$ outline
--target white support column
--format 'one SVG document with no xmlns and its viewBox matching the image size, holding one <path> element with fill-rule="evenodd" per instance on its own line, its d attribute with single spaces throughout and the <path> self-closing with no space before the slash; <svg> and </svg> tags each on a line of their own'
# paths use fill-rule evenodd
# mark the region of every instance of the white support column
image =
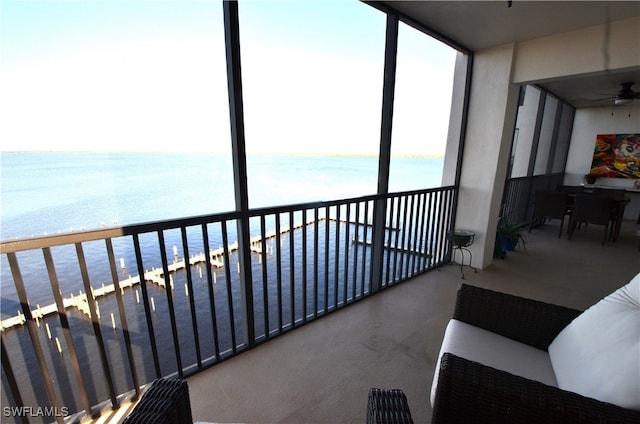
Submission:
<svg viewBox="0 0 640 424">
<path fill-rule="evenodd" d="M 517 108 L 519 88 L 511 83 L 512 67 L 515 57 L 515 46 L 512 44 L 474 53 L 472 82 L 460 181 L 459 197 L 455 227 L 475 231 L 475 242 L 470 248 L 473 255 L 473 265 L 479 268 L 484 268 L 492 263 L 496 229 L 499 216 Z"/>
</svg>

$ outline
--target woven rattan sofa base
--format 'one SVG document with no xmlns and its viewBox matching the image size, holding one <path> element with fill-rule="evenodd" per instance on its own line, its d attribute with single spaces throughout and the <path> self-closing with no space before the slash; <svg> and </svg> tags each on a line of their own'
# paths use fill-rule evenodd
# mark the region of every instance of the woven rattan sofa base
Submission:
<svg viewBox="0 0 640 424">
<path fill-rule="evenodd" d="M 445 352 L 441 360 L 437 389 L 433 407 L 432 423 L 612 423 L 640 423 L 640 412 L 623 408 L 517 376 Z M 492 332 L 546 351 L 553 340 L 581 311 L 462 284 L 459 289 L 453 318 Z"/>
<path fill-rule="evenodd" d="M 144 394 L 132 412 L 123 422 L 123 424 L 191 424 L 193 423 L 187 382 L 185 380 L 160 378 L 154 381 L 151 386 Z"/>
<path fill-rule="evenodd" d="M 406 397 L 402 390 L 396 389 L 386 390 L 382 389 L 373 388 L 369 390 L 367 414 L 367 424 L 413 424 L 413 422 Z"/>
<path fill-rule="evenodd" d="M 449 354 L 444 354 L 442 358 L 436 396 L 433 412 L 432 423 L 525 423 L 529 424 L 550 423 L 599 423 L 603 424 L 640 423 L 640 412 L 626 409 L 527 379 Z"/>
</svg>

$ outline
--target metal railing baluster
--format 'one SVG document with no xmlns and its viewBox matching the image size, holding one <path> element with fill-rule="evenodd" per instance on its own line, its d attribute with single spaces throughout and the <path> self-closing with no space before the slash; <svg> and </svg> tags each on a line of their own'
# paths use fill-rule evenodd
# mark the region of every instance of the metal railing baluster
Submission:
<svg viewBox="0 0 640 424">
<path fill-rule="evenodd" d="M 220 361 L 219 339 L 217 314 L 215 302 L 215 295 L 211 258 L 210 242 L 207 223 L 201 223 L 204 248 L 205 262 L 206 266 L 205 266 L 209 299 L 209 303 L 211 319 L 211 323 L 213 335 L 214 353 L 216 361 Z"/>
<path fill-rule="evenodd" d="M 265 333 L 265 339 L 270 339 L 269 301 L 268 297 L 269 293 L 268 286 L 268 272 L 267 251 L 266 222 L 265 215 L 260 215 L 260 232 L 262 240 L 261 243 L 262 273 L 263 303 L 263 317 Z"/>
<path fill-rule="evenodd" d="M 419 253 L 420 247 L 418 242 L 419 232 L 419 221 L 420 217 L 419 213 L 420 209 L 421 196 L 414 194 L 414 208 L 411 212 L 415 211 L 415 215 L 412 219 L 412 223 L 415 222 L 414 227 L 414 233 L 412 241 L 411 268 L 410 266 L 411 271 L 410 275 L 412 276 L 416 274 L 416 262 L 419 257 Z"/>
<path fill-rule="evenodd" d="M 355 301 L 357 297 L 357 291 L 358 281 L 357 277 L 358 267 L 358 255 L 360 247 L 360 226 L 361 228 L 360 219 L 360 203 L 359 201 L 355 203 L 355 217 L 354 240 L 353 244 L 354 248 L 353 270 L 352 277 L 352 288 L 353 298 Z"/>
<path fill-rule="evenodd" d="M 441 246 L 441 235 L 444 221 L 442 215 L 442 199 L 441 192 L 437 192 L 434 200 L 435 204 L 436 219 L 434 228 L 435 232 L 436 260 L 436 264 L 440 264 L 442 260 L 443 254 L 443 250 Z"/>
<path fill-rule="evenodd" d="M 420 193 L 420 205 L 421 203 L 419 238 L 419 251 L 420 253 L 418 258 L 417 265 L 419 272 L 423 271 L 425 268 L 425 258 L 427 251 L 425 244 L 425 225 L 427 220 L 426 217 L 426 209 L 427 193 Z"/>
<path fill-rule="evenodd" d="M 408 209 L 409 213 L 408 222 L 407 239 L 407 243 L 405 247 L 406 264 L 405 275 L 408 277 L 412 276 L 412 272 L 410 272 L 412 260 L 414 255 L 413 253 L 413 236 L 412 238 L 415 201 L 415 195 L 411 194 L 409 198 L 409 207 Z"/>
<path fill-rule="evenodd" d="M 193 335 L 196 354 L 197 367 L 202 368 L 202 359 L 198 328 L 198 321 L 196 311 L 195 300 L 192 277 L 187 235 L 186 228 L 184 225 L 181 229 L 181 235 L 185 265 L 185 269 L 187 281 L 187 286 L 189 305 L 191 314 Z"/>
<path fill-rule="evenodd" d="M 146 280 L 139 238 L 138 234 L 133 234 L 134 249 L 135 253 L 140 285 L 143 299 L 143 304 L 150 343 L 155 373 L 155 378 L 159 378 L 162 376 L 160 366 L 157 345 L 151 312 L 150 302 Z"/>
<path fill-rule="evenodd" d="M 276 283 L 277 305 L 277 312 L 278 334 L 283 333 L 283 313 L 282 290 L 282 267 L 281 260 L 282 262 L 281 241 L 281 222 L 280 213 L 275 214 L 275 225 L 276 263 Z"/>
<path fill-rule="evenodd" d="M 51 251 L 49 247 L 42 248 L 53 296 L 57 307 L 57 314 L 59 318 L 65 342 L 67 347 L 72 369 L 78 385 L 81 402 L 87 414 L 91 415 L 91 405 L 89 400 L 85 383 L 82 374 L 71 332 L 68 319 L 57 276 Z"/>
<path fill-rule="evenodd" d="M 392 240 L 394 232 L 395 225 L 393 220 L 395 204 L 394 198 L 393 196 L 388 199 L 387 212 L 387 221 L 388 230 L 386 231 L 385 242 L 387 246 L 385 256 L 385 273 L 384 286 L 388 286 L 391 282 L 390 278 L 391 274 L 391 255 L 393 250 L 392 247 Z"/>
<path fill-rule="evenodd" d="M 0 348 L 1 352 L 0 361 L 3 370 L 14 402 L 14 406 L 18 409 L 21 410 L 25 407 L 16 378 L 11 365 L 10 357 L 5 346 L 5 340 L 1 331 L 0 333 Z M 28 424 L 29 422 L 27 414 L 22 414 L 20 418 L 23 423 Z"/>
<path fill-rule="evenodd" d="M 435 224 L 434 220 L 435 212 L 434 199 L 437 193 L 429 193 L 429 210 L 428 217 L 427 221 L 429 229 L 428 234 L 429 251 L 430 255 L 428 259 L 429 263 L 429 267 L 433 267 L 435 263 L 436 256 L 435 247 Z"/>
<path fill-rule="evenodd" d="M 83 248 L 81 243 L 76 243 L 75 246 L 86 297 L 93 329 L 96 339 L 101 364 L 108 388 L 112 406 L 115 407 L 118 405 L 117 397 L 109 363 L 103 338 L 101 328 L 101 324 L 96 309 L 96 304 L 84 254 Z"/>
<path fill-rule="evenodd" d="M 130 374 L 132 378 L 135 394 L 134 399 L 140 395 L 140 384 L 132 346 L 123 298 L 115 262 L 115 257 L 111 238 L 107 238 L 105 241 L 110 267 L 112 282 L 114 286 L 114 292 L 116 299 L 123 336 L 127 353 Z"/>
<path fill-rule="evenodd" d="M 314 318 L 318 318 L 319 300 L 319 208 L 315 206 L 314 211 L 314 299 L 313 297 L 314 305 Z"/>
<path fill-rule="evenodd" d="M 181 354 L 180 343 L 177 328 L 176 318 L 173 299 L 173 286 L 168 266 L 167 254 L 164 236 L 164 231 L 159 231 L 157 232 L 164 278 L 165 284 L 165 290 L 169 314 L 170 324 L 174 343 L 174 350 L 178 375 L 181 379 L 184 374 L 182 363 Z"/>
<path fill-rule="evenodd" d="M 350 207 L 351 203 L 347 203 L 346 206 L 345 229 L 344 246 L 345 250 L 344 255 L 344 267 L 343 282 L 344 280 L 343 289 L 343 296 L 345 305 L 349 302 L 347 301 L 348 297 L 349 266 L 350 246 Z"/>
<path fill-rule="evenodd" d="M 402 235 L 399 254 L 400 256 L 399 270 L 400 274 L 400 279 L 402 279 L 405 274 L 404 269 L 405 265 L 406 249 L 406 242 L 408 221 L 407 220 L 409 205 L 408 207 L 409 200 L 407 195 L 403 195 L 402 231 Z"/>
<path fill-rule="evenodd" d="M 336 310 L 338 308 L 339 294 L 339 268 L 340 262 L 338 259 L 340 255 L 340 206 L 338 205 L 334 208 L 336 209 L 335 228 L 334 256 L 334 290 L 333 288 L 334 298 L 333 303 Z"/>
<path fill-rule="evenodd" d="M 235 317 L 233 303 L 233 297 L 231 277 L 230 264 L 229 244 L 228 237 L 227 220 L 222 220 L 221 225 L 223 248 L 224 265 L 226 285 L 227 295 L 227 303 L 229 314 L 231 342 L 232 346 L 231 346 L 233 354 L 237 353 L 237 349 L 235 325 Z"/>
<path fill-rule="evenodd" d="M 365 199 L 364 208 L 364 239 L 362 261 L 362 273 L 361 277 L 362 293 L 363 297 L 365 294 L 365 286 L 366 264 L 366 259 L 367 255 L 366 253 L 368 244 L 369 222 L 369 201 Z M 369 278 L 368 291 L 370 293 L 372 293 L 371 282 Z"/>
<path fill-rule="evenodd" d="M 327 314 L 329 310 L 329 260 L 330 230 L 330 206 L 327 205 L 325 208 L 325 218 L 324 223 L 325 227 L 324 236 L 324 291 L 323 295 L 324 301 L 323 313 Z"/>
<path fill-rule="evenodd" d="M 307 242 L 307 209 L 303 207 L 302 212 L 302 279 L 302 322 L 305 323 L 307 322 L 307 295 L 308 297 L 307 288 L 307 271 L 308 273 L 307 264 L 307 253 L 308 249 Z"/>
<path fill-rule="evenodd" d="M 453 193 L 450 191 L 445 191 L 447 200 L 445 206 L 445 213 L 446 217 L 445 232 L 444 230 L 445 236 L 449 231 L 453 230 L 452 225 L 452 213 Z M 447 261 L 451 260 L 450 259 L 451 251 L 451 245 L 447 243 Z"/>
<path fill-rule="evenodd" d="M 393 266 L 393 273 L 392 271 L 393 278 L 391 282 L 397 281 L 399 277 L 397 267 L 398 269 L 398 265 L 399 257 L 398 259 L 400 245 L 399 244 L 401 229 L 402 228 L 401 223 L 402 202 L 402 198 L 399 196 L 397 197 L 396 220 L 396 226 L 395 235 L 394 250 L 393 257 L 394 255 Z"/>
<path fill-rule="evenodd" d="M 446 192 L 440 192 L 439 195 L 439 233 L 438 246 L 440 246 L 440 263 L 445 262 L 448 249 L 447 246 L 448 242 L 446 236 L 447 228 L 446 215 L 447 217 L 446 202 Z"/>
<path fill-rule="evenodd" d="M 290 305 L 291 327 L 294 328 L 296 323 L 295 310 L 295 257 L 294 253 L 295 249 L 294 244 L 294 213 L 292 209 L 289 213 L 289 272 L 290 278 L 289 280 L 290 286 L 289 290 L 290 294 Z"/>
</svg>

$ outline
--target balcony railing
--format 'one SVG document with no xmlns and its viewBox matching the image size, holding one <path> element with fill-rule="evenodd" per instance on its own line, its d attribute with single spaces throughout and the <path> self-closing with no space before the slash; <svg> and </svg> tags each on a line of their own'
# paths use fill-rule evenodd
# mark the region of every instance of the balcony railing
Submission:
<svg viewBox="0 0 640 424">
<path fill-rule="evenodd" d="M 503 213 L 507 214 L 516 222 L 525 222 L 530 220 L 533 212 L 532 208 L 535 191 L 540 190 L 552 190 L 563 183 L 564 173 L 554 173 L 534 176 L 511 178 L 507 179 L 505 186 L 502 207 Z"/>
<path fill-rule="evenodd" d="M 141 386 L 159 376 L 187 376 L 207 368 L 263 342 L 449 261 L 450 248 L 446 235 L 451 227 L 454 196 L 454 187 L 441 188 L 325 202 L 249 210 L 250 255 L 241 255 L 237 241 L 238 225 L 244 217 L 235 212 L 4 242 L 0 245 L 2 261 L 2 367 L 3 391 L 4 419 L 13 414 L 17 422 L 60 421 L 68 415 L 96 414 L 100 409 L 117 405 L 124 396 L 137 396 Z M 374 236 L 374 208 L 384 206 L 384 241 Z M 377 288 L 375 263 L 382 264 L 382 275 Z M 243 281 L 242 275 L 251 275 L 250 282 Z M 250 267 L 250 273 L 241 273 L 242 267 Z"/>
</svg>

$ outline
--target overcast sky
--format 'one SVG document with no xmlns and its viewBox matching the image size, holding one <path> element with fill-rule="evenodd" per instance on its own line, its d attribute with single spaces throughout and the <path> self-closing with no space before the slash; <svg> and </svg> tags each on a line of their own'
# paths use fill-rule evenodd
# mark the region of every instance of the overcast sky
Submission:
<svg viewBox="0 0 640 424">
<path fill-rule="evenodd" d="M 2 150 L 127 150 L 228 151 L 230 147 L 222 7 L 219 1 L 4 1 L 0 2 L 0 137 Z M 379 143 L 385 18 L 382 13 L 356 0 L 330 1 L 240 1 L 241 47 L 247 148 L 251 152 L 351 153 L 377 154 Z M 405 25 L 400 27 L 393 154 L 444 154 L 455 52 Z"/>
</svg>

